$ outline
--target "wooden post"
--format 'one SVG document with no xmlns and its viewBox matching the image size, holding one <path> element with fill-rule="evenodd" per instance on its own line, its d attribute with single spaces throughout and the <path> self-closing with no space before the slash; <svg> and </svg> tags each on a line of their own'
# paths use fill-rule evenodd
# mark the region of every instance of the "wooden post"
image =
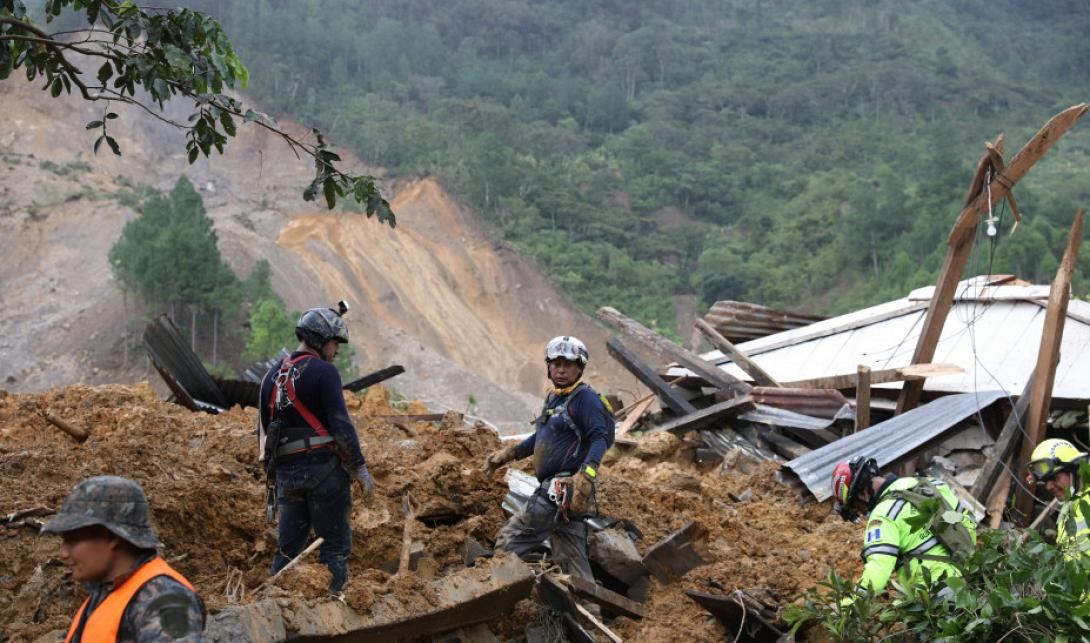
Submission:
<svg viewBox="0 0 1090 643">
<path fill-rule="evenodd" d="M 598 318 L 641 342 L 653 351 L 667 355 L 702 378 L 713 386 L 736 395 L 748 394 L 751 389 L 750 385 L 737 379 L 716 366 L 704 360 L 697 355 L 675 344 L 661 335 L 647 328 L 638 322 L 627 317 L 612 307 L 601 307 L 597 313 Z"/>
<path fill-rule="evenodd" d="M 871 368 L 865 365 L 859 365 L 857 372 L 856 401 L 856 410 L 855 408 L 856 419 L 854 428 L 856 432 L 866 429 L 870 426 Z"/>
<path fill-rule="evenodd" d="M 722 352 L 751 377 L 756 384 L 763 386 L 779 387 L 780 385 L 775 379 L 754 362 L 743 352 L 702 319 L 698 319 L 695 324 L 696 328 L 708 339 L 710 343 Z"/>
<path fill-rule="evenodd" d="M 986 462 L 973 485 L 970 492 L 979 502 L 987 502 L 991 490 L 996 484 L 1004 470 L 1005 464 L 1009 462 L 1013 454 L 1017 451 L 1022 435 L 1022 431 L 1029 408 L 1029 404 L 1035 375 L 1031 374 L 1019 398 L 1007 418 L 1001 431 L 994 444 L 992 459 Z"/>
<path fill-rule="evenodd" d="M 1049 149 L 1068 130 L 1090 109 L 1090 105 L 1081 103 L 1059 113 L 1043 126 L 1004 169 L 994 174 L 989 185 L 984 184 L 985 169 L 994 168 L 993 155 L 1002 152 L 1002 136 L 985 154 L 979 164 L 970 189 L 966 205 L 960 214 L 948 238 L 948 250 L 931 300 L 911 363 L 931 362 L 952 303 L 958 281 L 963 272 L 971 251 L 973 237 L 980 215 L 1008 196 L 1012 188 Z M 923 382 L 907 381 L 898 399 L 897 414 L 910 410 L 918 404 L 923 388 Z"/>
<path fill-rule="evenodd" d="M 1082 215 L 1081 211 L 1076 213 L 1069 237 L 1068 244 L 1061 263 L 1051 287 L 1043 328 L 1026 426 L 1026 439 L 1022 444 L 1020 456 L 1016 461 L 1015 474 L 1025 469 L 1033 450 L 1044 436 L 1045 425 L 1048 417 L 1056 368 L 1058 364 L 1070 292 L 1071 280 L 1074 271 L 1081 239 Z M 1024 519 L 1028 519 L 1032 512 L 1035 499 L 1026 489 L 1019 487 L 1016 505 Z"/>
</svg>

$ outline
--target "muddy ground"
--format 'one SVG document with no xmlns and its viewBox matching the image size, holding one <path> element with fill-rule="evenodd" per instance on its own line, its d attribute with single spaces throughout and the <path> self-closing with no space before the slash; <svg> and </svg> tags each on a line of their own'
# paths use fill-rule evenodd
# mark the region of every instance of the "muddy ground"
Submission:
<svg viewBox="0 0 1090 643">
<path fill-rule="evenodd" d="M 120 475 L 137 479 L 147 491 L 164 556 L 195 584 L 212 613 L 238 597 L 241 578 L 243 600 L 255 600 L 254 588 L 264 579 L 276 545 L 275 527 L 264 522 L 264 483 L 257 460 L 253 410 L 236 408 L 219 416 L 197 414 L 159 400 L 147 383 L 135 386 L 70 387 L 38 395 L 0 395 L 0 517 L 41 506 L 55 511 L 75 482 L 93 475 Z M 786 605 L 833 568 L 849 575 L 858 571 L 858 530 L 831 517 L 828 505 L 803 504 L 792 491 L 774 482 L 774 466 L 751 463 L 728 470 L 699 471 L 691 464 L 692 446 L 667 434 L 646 438 L 636 447 L 614 447 L 602 469 L 600 499 L 602 513 L 631 520 L 646 535 L 638 545 L 641 552 L 691 519 L 707 525 L 713 564 L 691 571 L 681 582 L 667 586 L 652 580 L 649 603 L 650 617 L 640 622 L 620 618 L 611 625 L 621 636 L 633 640 L 722 641 L 726 633 L 714 619 L 680 592 L 684 587 L 717 594 L 752 587 L 766 587 Z M 377 595 L 392 594 L 416 611 L 429 609 L 426 581 L 463 566 L 462 549 L 467 537 L 489 546 L 505 518 L 500 505 L 507 490 L 502 471 L 486 477 L 479 466 L 500 441 L 489 428 L 464 426 L 452 415 L 438 423 L 400 421 L 376 416 L 427 412 L 418 402 L 397 410 L 382 387 L 346 398 L 379 491 L 372 507 L 355 507 L 347 603 L 360 613 L 371 609 Z M 65 627 L 84 596 L 57 558 L 58 537 L 39 536 L 34 525 L 0 525 L 0 640 L 29 641 Z M 393 577 L 381 568 L 399 559 L 404 521 L 400 502 L 408 491 L 422 515 L 447 516 L 451 524 L 413 524 L 414 535 L 427 551 L 415 574 Z M 307 565 L 280 583 L 285 590 L 316 598 L 323 596 L 328 574 L 322 566 Z M 40 408 L 91 431 L 91 437 L 81 445 L 44 421 L 37 412 Z M 492 630 L 512 637 L 536 609 L 526 601 Z"/>
</svg>

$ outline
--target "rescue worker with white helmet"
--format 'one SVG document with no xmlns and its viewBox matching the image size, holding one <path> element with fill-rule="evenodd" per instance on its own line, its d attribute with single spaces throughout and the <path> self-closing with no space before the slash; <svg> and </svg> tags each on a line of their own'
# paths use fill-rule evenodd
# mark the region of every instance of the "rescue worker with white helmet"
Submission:
<svg viewBox="0 0 1090 643">
<path fill-rule="evenodd" d="M 1078 450 L 1071 442 L 1061 439 L 1046 439 L 1035 447 L 1028 464 L 1027 484 L 1043 484 L 1048 492 L 1062 503 L 1057 521 L 1057 535 L 1056 544 L 1069 556 L 1090 551 L 1090 528 L 1087 523 L 1090 518 L 1090 498 L 1082 487 L 1079 472 L 1080 464 L 1087 459 L 1087 454 Z"/>
<path fill-rule="evenodd" d="M 902 583 L 907 585 L 923 580 L 922 570 L 926 569 L 932 581 L 945 576 L 961 576 L 957 559 L 972 549 L 976 541 L 976 525 L 971 515 L 965 511 L 947 484 L 929 478 L 915 477 L 880 476 L 875 459 L 858 457 L 848 462 L 841 462 L 835 467 L 832 478 L 834 509 L 844 520 L 854 522 L 860 510 L 869 512 L 861 555 L 866 565 L 857 585 L 858 593 L 883 591 L 893 573 L 897 572 Z M 910 520 L 920 514 L 920 505 L 932 498 L 940 498 L 939 516 L 953 509 L 961 514 L 961 522 L 947 523 L 940 530 L 933 521 L 929 527 L 913 527 Z"/>
<path fill-rule="evenodd" d="M 589 356 L 585 343 L 572 336 L 559 336 L 546 345 L 545 357 L 548 377 L 553 384 L 540 415 L 534 422 L 534 433 L 520 443 L 507 445 L 487 457 L 486 466 L 490 472 L 511 461 L 532 456 L 539 486 L 522 511 L 513 516 L 501 530 L 496 543 L 496 550 L 510 551 L 525 559 L 543 552 L 547 540 L 553 558 L 565 572 L 593 580 L 587 552 L 588 527 L 582 519 L 590 514 L 600 461 L 614 440 L 614 422 L 610 406 L 582 378 Z"/>
</svg>

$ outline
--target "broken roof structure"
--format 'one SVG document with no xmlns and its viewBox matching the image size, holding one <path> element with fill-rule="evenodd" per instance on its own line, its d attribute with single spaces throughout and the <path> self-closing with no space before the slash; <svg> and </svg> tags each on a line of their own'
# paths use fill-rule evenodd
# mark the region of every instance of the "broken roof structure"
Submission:
<svg viewBox="0 0 1090 643">
<path fill-rule="evenodd" d="M 939 393 L 965 393 L 990 389 L 1004 390 L 1016 394 L 1022 390 L 1035 365 L 1050 289 L 1049 285 L 1032 285 L 1006 277 L 981 277 L 960 281 L 952 309 L 942 330 L 933 361 L 959 365 L 965 372 L 926 379 L 924 390 Z M 909 366 L 934 289 L 933 285 L 912 291 L 907 297 L 741 344 L 737 347 L 772 376 L 784 382 L 854 373 L 860 364 L 876 370 Z M 1090 356 L 1090 303 L 1074 300 L 1069 303 L 1065 332 L 1052 396 L 1058 400 L 1090 400 L 1090 378 L 1085 378 L 1078 365 Z M 719 350 L 701 356 L 740 380 L 752 379 Z M 667 379 L 693 376 L 687 368 L 673 367 L 666 374 Z M 875 384 L 875 389 L 901 389 L 902 382 Z"/>
</svg>

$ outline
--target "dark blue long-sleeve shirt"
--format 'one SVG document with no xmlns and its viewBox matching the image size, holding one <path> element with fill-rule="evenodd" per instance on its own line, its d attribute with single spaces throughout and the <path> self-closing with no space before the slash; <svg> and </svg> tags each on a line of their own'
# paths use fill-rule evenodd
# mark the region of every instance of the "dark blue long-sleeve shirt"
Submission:
<svg viewBox="0 0 1090 643">
<path fill-rule="evenodd" d="M 571 420 L 570 424 L 559 415 L 548 416 L 545 412 L 536 424 L 535 433 L 518 445 L 516 452 L 517 459 L 534 455 L 535 475 L 541 482 L 562 472 L 576 472 L 586 465 L 597 468 L 607 449 L 612 445 L 614 438 L 614 420 L 594 389 L 585 385 L 564 397 L 550 396 L 543 411 L 555 410 L 568 400 L 567 413 Z"/>
<path fill-rule="evenodd" d="M 345 466 L 356 468 L 364 464 L 365 459 L 360 448 L 358 435 L 345 406 L 341 378 L 335 366 L 317 357 L 311 357 L 296 363 L 301 373 L 295 383 L 295 389 L 299 400 L 322 424 L 334 439 Z M 259 401 L 262 426 L 268 426 L 271 420 L 269 402 L 274 393 L 275 380 L 282 363 L 278 363 L 263 378 Z M 280 416 L 287 427 L 305 427 L 309 426 L 293 406 L 280 411 Z M 296 352 L 291 355 L 292 360 L 304 353 Z"/>
</svg>

